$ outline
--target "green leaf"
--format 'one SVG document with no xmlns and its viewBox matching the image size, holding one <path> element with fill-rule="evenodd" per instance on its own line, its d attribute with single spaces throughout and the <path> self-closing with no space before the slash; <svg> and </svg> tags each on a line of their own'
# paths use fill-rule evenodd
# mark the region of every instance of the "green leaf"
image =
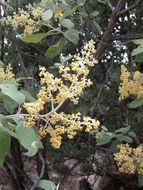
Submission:
<svg viewBox="0 0 143 190">
<path fill-rule="evenodd" d="M 62 27 L 63 25 L 64 27 L 69 29 L 74 28 L 74 23 L 69 19 L 64 19 L 61 23 Z"/>
<path fill-rule="evenodd" d="M 143 105 L 143 98 L 139 99 L 136 99 L 130 103 L 128 105 L 129 108 L 132 109 L 136 108 Z"/>
<path fill-rule="evenodd" d="M 86 12 L 80 11 L 79 14 L 81 17 L 86 17 L 84 18 L 88 17 L 88 14 Z"/>
<path fill-rule="evenodd" d="M 131 131 L 127 134 L 131 137 L 136 138 L 136 133 L 132 131 Z"/>
<path fill-rule="evenodd" d="M 117 145 L 121 143 L 121 141 L 117 139 L 113 139 L 112 142 L 111 146 L 109 147 L 112 149 L 113 149 L 117 147 Z"/>
<path fill-rule="evenodd" d="M 52 181 L 46 180 L 40 180 L 38 186 L 39 187 L 44 189 L 45 190 L 56 190 L 56 186 Z"/>
<path fill-rule="evenodd" d="M 23 125 L 23 123 L 21 122 L 19 122 L 19 126 L 18 124 L 15 130 L 16 134 L 16 137 L 19 141 L 22 146 L 26 149 L 28 149 L 28 152 L 25 153 L 25 155 L 30 156 L 34 156 L 37 152 L 39 148 L 43 148 L 41 141 L 39 140 L 35 131 L 33 127 L 28 128 L 24 128 Z"/>
<path fill-rule="evenodd" d="M 42 33 L 32 34 L 21 38 L 22 41 L 26 43 L 37 43 L 41 41 L 43 39 L 52 34 L 49 32 L 47 33 Z"/>
<path fill-rule="evenodd" d="M 92 11 L 90 15 L 94 17 L 95 17 L 100 14 L 99 13 L 98 11 L 94 11 L 93 12 Z"/>
<path fill-rule="evenodd" d="M 23 81 L 23 83 L 25 79 L 28 80 L 34 80 L 34 78 L 32 77 L 18 77 L 20 78 L 16 78 L 16 82 L 19 83 Z"/>
<path fill-rule="evenodd" d="M 143 39 L 136 39 L 138 40 L 133 40 L 133 43 L 137 45 L 142 45 L 143 43 Z"/>
<path fill-rule="evenodd" d="M 3 67 L 4 65 L 4 64 L 0 59 L 0 67 Z"/>
<path fill-rule="evenodd" d="M 106 4 L 106 0 L 97 0 L 99 3 Z"/>
<path fill-rule="evenodd" d="M 42 15 L 42 19 L 47 21 L 51 19 L 53 17 L 53 13 L 51 9 L 50 9 L 46 11 L 45 10 L 43 17 Z"/>
<path fill-rule="evenodd" d="M 20 91 L 23 95 L 24 93 L 25 99 L 26 100 L 30 102 L 37 100 L 32 96 L 30 92 L 24 90 L 20 90 Z"/>
<path fill-rule="evenodd" d="M 98 33 L 99 34 L 101 35 L 101 31 L 102 33 L 101 28 L 97 22 L 93 21 L 93 23 L 95 26 Z"/>
<path fill-rule="evenodd" d="M 61 38 L 57 43 L 49 47 L 45 53 L 45 55 L 47 58 L 51 58 L 51 59 L 55 57 L 61 53 L 66 44 L 66 42 L 65 38 Z"/>
<path fill-rule="evenodd" d="M 17 102 L 12 99 L 9 97 L 5 95 L 4 95 L 3 99 L 4 107 L 7 112 L 11 114 L 13 113 L 15 108 L 18 106 Z"/>
<path fill-rule="evenodd" d="M 126 127 L 123 127 L 115 131 L 115 133 L 120 133 L 124 134 L 128 133 L 128 132 L 130 128 L 130 126 Z"/>
<path fill-rule="evenodd" d="M 77 44 L 79 40 L 79 31 L 75 29 L 73 29 L 66 31 L 64 34 L 65 38 L 67 39 L 74 44 Z"/>
<path fill-rule="evenodd" d="M 7 119 L 4 115 L 0 114 L 0 122 L 2 125 L 1 130 L 3 130 L 3 131 L 8 133 L 10 136 L 15 137 L 15 133 L 12 131 L 15 127 L 15 125 L 9 122 L 8 121 Z"/>
<path fill-rule="evenodd" d="M 132 143 L 133 139 L 132 141 L 132 138 L 129 137 L 121 134 L 117 135 L 115 137 L 122 142 L 124 141 L 125 142 Z"/>
<path fill-rule="evenodd" d="M 136 55 L 135 60 L 135 62 L 142 62 L 143 60 L 143 53 L 139 53 L 141 54 Z"/>
<path fill-rule="evenodd" d="M 143 175 L 139 174 L 138 175 L 138 186 L 141 187 L 143 186 Z"/>
<path fill-rule="evenodd" d="M 78 7 L 77 4 L 75 7 L 67 11 L 66 11 L 63 13 L 61 21 L 62 21 L 67 17 L 71 15 L 75 12 Z"/>
<path fill-rule="evenodd" d="M 20 105 L 21 104 L 25 101 L 25 97 L 22 93 L 17 90 L 17 88 L 16 84 L 5 81 L 6 82 L 4 82 L 0 84 L 0 88 L 2 92 L 2 93 L 6 95 L 12 99 Z"/>
<path fill-rule="evenodd" d="M 100 141 L 98 141 L 97 145 L 103 145 L 109 143 L 112 139 L 112 134 L 108 133 L 107 133 L 103 134 L 103 135 Z"/>
<path fill-rule="evenodd" d="M 7 119 L 4 115 L 0 114 L 0 122 L 2 125 L 2 126 L 7 128 L 8 127 L 8 123 Z"/>
<path fill-rule="evenodd" d="M 137 48 L 132 51 L 132 56 L 139 55 L 137 54 L 143 53 L 143 45 L 139 45 Z"/>
<path fill-rule="evenodd" d="M 3 165 L 4 159 L 5 161 L 5 156 L 6 156 L 10 148 L 11 141 L 11 137 L 10 136 L 7 132 L 3 131 L 0 127 L 0 167 L 4 166 Z"/>
</svg>

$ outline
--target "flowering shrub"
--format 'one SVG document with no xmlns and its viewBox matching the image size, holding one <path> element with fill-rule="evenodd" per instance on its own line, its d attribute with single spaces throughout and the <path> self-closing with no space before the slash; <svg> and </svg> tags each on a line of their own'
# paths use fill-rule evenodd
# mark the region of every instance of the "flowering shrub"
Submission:
<svg viewBox="0 0 143 190">
<path fill-rule="evenodd" d="M 4 81 L 4 80 L 15 81 L 15 75 L 13 74 L 11 65 L 10 64 L 6 67 L 5 71 L 3 67 L 0 67 L 0 75 L 1 73 L 0 78 L 0 83 Z"/>
<path fill-rule="evenodd" d="M 121 173 L 125 173 L 134 174 L 134 173 L 143 174 L 143 150 L 142 145 L 138 146 L 137 148 L 133 148 L 128 145 L 130 144 L 121 144 L 117 146 L 120 149 L 119 152 L 114 154 L 114 160 L 117 161 L 117 164 Z M 141 73 L 138 71 L 134 72 L 132 78 L 130 72 L 128 71 L 124 65 L 122 65 L 121 68 L 121 78 L 120 76 L 121 82 L 119 87 L 119 91 L 120 95 L 119 100 L 123 100 L 130 96 L 131 95 L 136 95 L 137 98 L 143 98 L 143 88 L 141 78 Z"/>
<path fill-rule="evenodd" d="M 74 60 L 69 67 L 59 66 L 59 73 L 61 76 L 61 78 L 54 77 L 54 75 L 48 72 L 44 67 L 40 68 L 40 72 L 39 76 L 42 78 L 40 82 L 42 86 L 37 96 L 38 99 L 30 103 L 24 102 L 23 106 L 26 110 L 28 114 L 23 114 L 20 112 L 17 114 L 19 118 L 23 117 L 25 121 L 24 122 L 24 127 L 29 128 L 37 125 L 37 122 L 40 122 L 40 128 L 38 125 L 38 135 L 40 139 L 44 138 L 48 133 L 50 136 L 50 141 L 53 147 L 58 149 L 61 145 L 62 135 L 67 134 L 68 139 L 72 139 L 77 133 L 77 131 L 85 130 L 85 132 L 89 132 L 94 131 L 96 134 L 97 140 L 101 138 L 103 131 L 99 127 L 100 123 L 98 120 L 87 117 L 83 117 L 80 113 L 74 114 L 67 114 L 63 112 L 59 112 L 59 109 L 63 104 L 66 100 L 72 101 L 74 104 L 78 104 L 79 97 L 82 95 L 83 91 L 86 87 L 90 87 L 93 83 L 87 77 L 89 73 L 89 67 L 93 67 L 94 65 L 98 63 L 93 56 L 96 50 L 95 49 L 93 39 L 87 44 L 85 45 L 81 53 L 74 56 Z M 2 75 L 1 76 L 1 82 L 5 80 L 15 80 L 10 64 L 5 71 L 1 68 Z M 41 114 L 45 109 L 50 103 L 51 109 L 48 113 Z"/>
<path fill-rule="evenodd" d="M 120 144 L 122 145 L 118 145 L 118 146 L 120 150 L 119 152 L 114 154 L 114 160 L 117 161 L 117 166 L 118 164 L 119 170 L 120 172 L 124 173 L 135 174 L 133 173 L 143 174 L 143 150 L 142 146 L 138 146 L 137 148 L 133 148 L 128 145 L 130 144 Z"/>
<path fill-rule="evenodd" d="M 131 79 L 131 75 L 129 71 L 128 71 L 124 65 L 122 65 L 121 68 L 121 82 L 119 87 L 119 91 L 120 95 L 119 100 L 122 100 L 130 96 L 131 95 L 136 95 L 138 99 L 143 97 L 143 88 L 141 80 L 141 73 L 138 71 L 137 71 L 133 74 L 132 81 Z"/>
<path fill-rule="evenodd" d="M 43 167 L 36 170 L 41 172 L 37 181 L 33 181 L 33 185 L 32 189 L 39 187 L 43 188 L 41 183 L 45 182 L 47 187 L 47 181 L 41 180 L 45 174 L 46 169 L 46 158 L 42 158 L 48 150 L 48 162 L 52 165 L 58 160 L 60 151 L 56 151 L 53 149 L 61 149 L 64 159 L 72 155 L 77 158 L 83 156 L 84 163 L 86 167 L 90 164 L 88 174 L 91 174 L 92 165 L 96 164 L 98 173 L 98 165 L 95 158 L 98 148 L 106 154 L 110 161 L 110 154 L 113 159 L 112 151 L 110 151 L 108 145 L 112 148 L 116 148 L 118 143 L 120 151 L 114 154 L 114 158 L 119 168 L 119 172 L 129 174 L 143 174 L 142 147 L 132 148 L 127 144 L 120 144 L 121 143 L 133 143 L 135 138 L 137 138 L 136 134 L 130 130 L 130 124 L 132 115 L 128 118 L 126 123 L 124 123 L 127 115 L 118 104 L 116 86 L 119 81 L 118 76 L 119 71 L 117 67 L 120 63 L 120 52 L 124 52 L 124 48 L 120 47 L 117 54 L 113 52 L 107 52 L 105 57 L 97 67 L 95 72 L 88 72 L 98 63 L 94 56 L 99 57 L 107 44 L 105 38 L 99 40 L 99 53 L 96 54 L 94 41 L 90 40 L 83 48 L 81 52 L 76 54 L 72 60 L 71 64 L 65 63 L 72 58 L 73 52 L 78 51 L 81 45 L 78 40 L 83 39 L 84 42 L 93 37 L 100 37 L 109 19 L 104 19 L 105 23 L 99 20 L 99 16 L 107 9 L 106 4 L 97 1 L 92 3 L 87 1 L 48 1 L 41 1 L 35 9 L 31 4 L 25 8 L 23 2 L 19 0 L 18 5 L 24 7 L 17 9 L 17 4 L 13 10 L 17 10 L 17 12 L 12 13 L 6 3 L 0 2 L 2 28 L 1 59 L 6 65 L 12 57 L 11 62 L 18 72 L 16 76 L 21 76 L 21 71 L 24 75 L 18 79 L 13 75 L 11 64 L 4 68 L 0 66 L 0 101 L 1 105 L 0 124 L 0 152 L 0 167 L 12 161 L 5 159 L 12 145 L 13 138 L 17 139 L 23 149 L 18 145 L 20 154 L 24 149 L 24 154 L 32 157 L 38 152 L 37 161 L 39 157 Z M 142 74 L 139 72 L 130 73 L 125 66 L 121 66 L 121 82 L 119 88 L 120 95 L 119 100 L 123 100 L 132 95 L 137 97 L 137 101 L 141 106 L 143 103 L 143 97 Z M 35 98 L 31 95 L 29 82 L 38 80 L 40 79 L 40 85 L 35 82 L 35 87 L 39 90 Z M 84 133 L 84 138 L 77 138 L 69 143 L 61 145 L 64 139 L 72 139 L 81 132 Z M 95 117 L 97 114 L 105 125 L 110 127 L 110 133 L 107 128 L 101 126 L 99 121 Z M 92 82 L 89 78 L 89 74 L 96 82 L 96 88 L 85 89 L 92 86 Z M 99 174 L 106 173 L 104 166 L 99 164 Z M 69 108 L 72 110 L 63 109 L 63 103 L 70 103 Z M 19 163 L 14 163 L 16 169 L 18 164 L 21 168 L 22 159 L 17 159 Z M 133 55 L 140 54 L 142 46 L 139 49 L 135 50 Z M 98 10 L 98 5 L 104 9 L 94 11 L 93 3 Z M 17 183 L 19 183 L 19 177 L 21 173 L 16 173 Z M 112 64 L 111 57 L 119 64 Z M 15 161 L 15 155 L 12 151 L 11 157 Z M 94 134 L 92 137 L 88 134 L 88 142 L 86 133 Z M 47 136 L 50 143 L 44 142 Z M 54 73 L 59 65 L 56 75 Z M 106 144 L 104 148 L 98 147 Z M 111 60 L 111 68 L 108 67 Z M 26 76 L 33 76 L 34 80 L 29 77 Z M 70 147 L 73 143 L 76 147 Z M 53 148 L 45 147 L 52 145 Z M 48 71 L 54 69 L 53 73 Z M 39 72 L 39 76 L 37 79 L 37 72 Z M 46 64 L 46 67 L 40 67 Z M 38 150 L 44 148 L 44 151 Z M 18 167 L 19 171 L 23 170 Z M 57 189 L 55 185 L 53 189 Z M 91 117 L 87 116 L 89 113 Z M 123 124 L 123 127 L 119 127 Z"/>
<path fill-rule="evenodd" d="M 59 108 L 61 107 L 66 100 L 72 101 L 74 104 L 78 104 L 79 97 L 82 95 L 84 89 L 92 85 L 92 82 L 87 77 L 89 73 L 88 67 L 93 67 L 98 62 L 94 59 L 93 54 L 95 53 L 95 49 L 93 39 L 89 43 L 84 46 L 83 51 L 79 54 L 74 56 L 74 61 L 72 62 L 70 67 L 66 67 L 62 66 L 59 67 L 59 74 L 61 74 L 61 78 L 56 78 L 43 67 L 40 70 L 41 84 L 42 86 L 37 96 L 39 98 L 35 101 L 30 103 L 24 103 L 24 107 L 27 111 L 29 115 L 25 117 L 25 122 L 24 127 L 28 128 L 36 125 L 36 121 L 40 119 L 45 123 L 45 125 L 41 124 L 38 134 L 40 139 L 44 137 L 48 134 L 51 136 L 50 141 L 54 148 L 60 148 L 62 137 L 66 132 L 69 139 L 73 138 L 77 133 L 78 129 L 80 131 L 85 129 L 85 132 L 90 132 L 94 130 L 97 133 L 99 133 L 99 127 L 100 123 L 98 120 L 92 119 L 89 117 L 82 117 L 80 113 L 74 114 L 66 114 L 63 112 L 58 113 Z M 51 111 L 43 115 L 39 113 L 44 110 L 48 103 L 51 105 Z"/>
<path fill-rule="evenodd" d="M 23 30 L 23 35 L 26 36 L 34 33 L 39 31 L 39 29 L 36 25 L 39 20 L 40 22 L 40 20 L 43 15 L 43 10 L 39 7 L 35 8 L 31 7 L 27 10 L 29 11 L 24 10 L 19 8 L 17 15 L 14 11 L 13 16 L 9 16 L 5 19 L 4 17 L 3 21 L 7 24 L 5 25 L 12 25 L 12 26 L 15 30 L 20 29 L 22 28 Z"/>
</svg>

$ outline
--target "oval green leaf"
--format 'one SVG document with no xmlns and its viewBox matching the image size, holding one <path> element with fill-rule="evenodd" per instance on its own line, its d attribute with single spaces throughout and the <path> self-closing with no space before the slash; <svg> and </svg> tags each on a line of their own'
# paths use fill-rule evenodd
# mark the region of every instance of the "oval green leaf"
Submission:
<svg viewBox="0 0 143 190">
<path fill-rule="evenodd" d="M 56 190 L 56 186 L 52 181 L 46 180 L 40 180 L 39 185 L 38 183 L 38 187 L 43 188 L 45 190 Z"/>
<path fill-rule="evenodd" d="M 33 34 L 26 36 L 20 39 L 24 42 L 27 43 L 37 43 L 41 41 L 41 40 L 45 38 L 50 34 L 48 33 L 36 33 L 38 34 Z"/>
</svg>

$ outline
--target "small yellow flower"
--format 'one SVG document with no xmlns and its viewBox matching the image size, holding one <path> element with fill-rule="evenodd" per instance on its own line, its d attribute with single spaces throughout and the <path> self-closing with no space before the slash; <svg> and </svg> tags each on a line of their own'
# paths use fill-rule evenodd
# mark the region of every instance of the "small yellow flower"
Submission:
<svg viewBox="0 0 143 190">
<path fill-rule="evenodd" d="M 20 28 L 24 29 L 23 30 L 23 35 L 26 36 L 34 33 L 39 31 L 39 28 L 36 27 L 37 22 L 40 20 L 43 15 L 43 10 L 39 7 L 35 8 L 32 8 L 27 11 L 26 10 L 20 9 L 18 10 L 18 14 L 14 13 L 13 12 L 13 16 L 8 16 L 7 19 L 3 19 L 3 22 L 7 23 L 5 24 L 8 25 L 12 25 L 12 27 L 16 30 Z"/>
<path fill-rule="evenodd" d="M 122 144 L 118 146 L 120 150 L 119 152 L 114 154 L 114 160 L 116 161 L 119 168 L 119 170 L 121 173 L 125 173 L 134 174 L 136 171 L 139 174 L 143 174 L 143 150 L 142 146 L 140 146 L 136 148 L 132 148 L 127 144 Z"/>
<path fill-rule="evenodd" d="M 119 100 L 123 100 L 130 96 L 131 95 L 136 95 L 138 99 L 143 97 L 143 87 L 141 81 L 141 73 L 138 71 L 137 71 L 133 74 L 133 78 L 131 81 L 130 77 L 131 75 L 125 67 L 123 64 L 121 67 L 121 77 L 120 75 L 121 82 L 119 87 L 119 91 L 120 95 Z"/>
<path fill-rule="evenodd" d="M 0 67 L 0 83 L 4 81 L 5 80 L 15 81 L 15 75 L 13 74 L 11 65 L 9 64 L 6 68 L 5 70 L 3 67 Z"/>
</svg>

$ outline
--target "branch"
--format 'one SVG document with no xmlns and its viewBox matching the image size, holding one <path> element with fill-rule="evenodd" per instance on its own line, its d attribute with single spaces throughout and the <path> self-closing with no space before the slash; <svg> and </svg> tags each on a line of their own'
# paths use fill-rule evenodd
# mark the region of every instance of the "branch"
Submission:
<svg viewBox="0 0 143 190">
<path fill-rule="evenodd" d="M 3 62 L 4 56 L 4 35 L 2 33 L 1 38 L 1 53 L 0 58 Z M 2 17 L 2 4 L 0 0 L 0 20 Z M 2 28 L 1 29 L 2 31 Z"/>
<path fill-rule="evenodd" d="M 100 97 L 105 86 L 108 81 L 108 79 L 111 75 L 111 71 L 113 66 L 114 60 L 114 56 L 113 56 L 111 61 L 111 65 L 107 70 L 107 71 L 105 75 L 105 79 L 102 85 L 101 86 L 101 87 L 97 95 L 97 96 L 94 100 L 94 101 L 93 105 L 90 110 L 90 117 L 93 117 L 94 111 L 94 109 L 97 104 Z"/>
<path fill-rule="evenodd" d="M 0 20 L 2 17 L 2 4 L 0 0 Z"/>
<path fill-rule="evenodd" d="M 114 30 L 114 28 L 116 24 L 116 19 L 118 18 L 117 14 L 121 11 L 124 6 L 126 2 L 126 0 L 119 0 L 114 11 L 113 12 L 111 16 L 110 21 L 108 24 L 106 31 L 105 31 L 103 36 L 101 40 L 103 42 L 108 44 L 111 40 L 112 38 L 112 34 Z M 101 42 L 97 48 L 97 50 L 95 56 L 95 57 L 97 60 L 101 59 L 107 47 L 107 45 L 102 43 Z"/>
<path fill-rule="evenodd" d="M 38 187 L 39 181 L 43 178 L 45 169 L 45 161 L 43 157 L 41 152 L 39 150 L 39 157 L 42 163 L 42 167 L 40 175 L 33 185 L 30 190 L 34 190 Z"/>
<path fill-rule="evenodd" d="M 17 51 L 18 60 L 20 64 L 21 70 L 24 76 L 27 77 L 28 77 L 28 73 L 24 64 L 24 62 L 21 54 L 20 47 L 18 43 L 18 41 L 16 37 L 16 34 L 13 28 L 12 27 L 11 25 L 10 30 L 10 35 L 12 40 L 15 47 L 16 53 Z M 7 7 L 6 6 L 4 7 L 3 5 L 3 9 L 6 19 L 8 15 L 7 11 Z M 25 79 L 25 84 L 28 88 L 28 84 Z"/>
<path fill-rule="evenodd" d="M 8 166 L 6 162 L 4 162 L 4 166 L 3 166 L 11 182 L 11 184 L 14 190 L 18 190 L 19 188 L 15 178 L 13 174 Z"/>
<path fill-rule="evenodd" d="M 25 171 L 23 170 L 18 166 L 16 166 L 18 165 L 14 163 L 16 162 L 13 162 L 7 155 L 6 160 L 6 161 L 14 167 L 21 175 L 22 176 L 26 178 L 29 182 L 31 184 L 32 184 L 32 180 L 28 177 Z"/>
<path fill-rule="evenodd" d="M 10 32 L 11 30 L 11 35 L 10 33 L 13 43 L 14 43 L 18 58 L 21 68 L 22 72 L 25 77 L 28 77 L 28 73 L 24 64 L 22 56 L 20 50 L 18 42 L 16 36 L 15 32 L 11 26 Z"/>
<path fill-rule="evenodd" d="M 112 4 L 110 0 L 107 0 L 108 5 L 112 11 L 113 12 L 115 8 Z"/>
<path fill-rule="evenodd" d="M 143 38 L 143 33 L 139 34 L 133 34 L 121 35 L 113 36 L 112 38 L 113 42 L 115 40 L 121 40 L 119 41 L 126 40 L 132 40 L 139 39 Z"/>
<path fill-rule="evenodd" d="M 21 6 L 21 0 L 18 0 L 17 3 L 18 8 L 22 7 Z"/>
<path fill-rule="evenodd" d="M 134 4 L 130 6 L 126 9 L 124 9 L 117 14 L 118 17 L 122 15 L 127 13 L 127 12 L 131 11 L 137 7 L 141 4 L 143 3 L 143 1 L 141 0 L 137 0 Z"/>
<path fill-rule="evenodd" d="M 106 31 L 105 31 L 103 36 L 101 40 L 102 43 L 99 43 L 95 56 L 96 59 L 99 60 L 103 57 L 104 53 L 107 48 L 109 43 L 114 40 L 131 40 L 136 39 L 143 38 L 143 36 L 142 34 L 128 35 L 122 35 L 113 37 L 112 34 L 114 31 L 114 26 L 115 28 L 117 17 L 118 19 L 121 15 L 126 13 L 134 9 L 139 6 L 139 5 L 143 3 L 143 0 L 136 0 L 135 3 L 130 6 L 126 9 L 123 9 L 124 5 L 125 7 L 126 0 L 119 0 L 114 11 L 113 12 L 110 18 L 110 20 L 107 27 Z M 109 5 L 109 2 L 108 3 Z"/>
</svg>

